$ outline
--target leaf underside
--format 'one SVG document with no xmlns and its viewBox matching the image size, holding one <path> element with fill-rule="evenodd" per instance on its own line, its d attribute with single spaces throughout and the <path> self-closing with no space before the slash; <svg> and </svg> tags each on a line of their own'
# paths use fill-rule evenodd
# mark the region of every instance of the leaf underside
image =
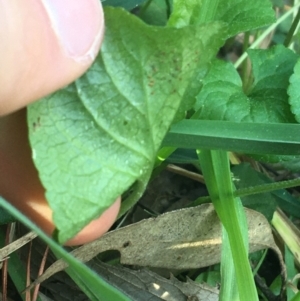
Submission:
<svg viewBox="0 0 300 301">
<path fill-rule="evenodd" d="M 173 119 L 183 118 L 185 110 L 191 107 L 191 94 L 186 92 L 194 78 L 205 75 L 210 61 L 214 56 L 223 42 L 225 27 L 223 23 L 215 22 L 207 25 L 186 27 L 178 29 L 148 26 L 140 20 L 121 9 L 106 8 L 105 12 L 106 22 L 106 33 L 100 54 L 88 72 L 73 84 L 30 106 L 28 110 L 28 121 L 34 161 L 39 171 L 41 180 L 47 191 L 45 196 L 54 212 L 54 221 L 58 231 L 58 240 L 62 242 L 74 236 L 82 227 L 105 211 L 114 201 L 119 196 L 137 180 L 146 184 L 150 175 L 156 153 Z M 198 93 L 201 83 L 193 92 Z"/>
</svg>

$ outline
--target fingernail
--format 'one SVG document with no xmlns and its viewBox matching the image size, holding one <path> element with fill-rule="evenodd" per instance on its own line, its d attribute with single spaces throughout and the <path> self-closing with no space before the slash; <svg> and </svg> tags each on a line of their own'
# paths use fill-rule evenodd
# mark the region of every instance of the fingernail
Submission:
<svg viewBox="0 0 300 301">
<path fill-rule="evenodd" d="M 99 0 L 42 0 L 42 1 L 50 19 L 53 29 L 59 41 L 67 56 L 79 61 L 85 61 L 89 62 L 94 59 L 98 52 L 102 40 L 104 27 L 104 18 L 101 4 Z"/>
</svg>

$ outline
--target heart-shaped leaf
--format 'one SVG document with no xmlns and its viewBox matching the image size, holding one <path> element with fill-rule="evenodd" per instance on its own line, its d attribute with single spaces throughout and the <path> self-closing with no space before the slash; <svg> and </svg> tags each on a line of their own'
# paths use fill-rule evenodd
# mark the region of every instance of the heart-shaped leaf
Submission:
<svg viewBox="0 0 300 301">
<path fill-rule="evenodd" d="M 224 24 L 217 22 L 201 26 L 192 26 L 179 29 L 149 26 L 134 16 L 121 9 L 107 8 L 105 12 L 106 22 L 106 36 L 100 54 L 89 71 L 74 84 L 30 106 L 28 117 L 31 144 L 33 149 L 33 159 L 39 171 L 41 180 L 47 191 L 46 196 L 54 212 L 54 221 L 59 231 L 58 235 L 59 241 L 65 241 L 75 234 L 90 221 L 98 216 L 111 205 L 116 198 L 138 180 L 141 184 L 143 190 L 149 178 L 156 153 L 169 127 L 178 111 L 183 118 L 186 106 L 182 101 L 191 82 L 196 77 L 206 72 L 208 63 L 214 56 L 223 42 Z"/>
<path fill-rule="evenodd" d="M 277 46 L 267 50 L 249 50 L 249 55 L 251 59 L 252 63 L 254 82 L 247 96 L 243 91 L 242 82 L 237 72 L 231 63 L 220 61 L 215 62 L 203 82 L 203 87 L 200 93 L 197 97 L 197 101 L 195 107 L 199 119 L 219 120 L 268 123 L 294 123 L 295 119 L 293 115 L 290 111 L 290 107 L 288 101 L 287 88 L 289 84 L 288 80 L 292 72 L 298 56 L 290 50 L 282 46 Z"/>
<path fill-rule="evenodd" d="M 239 122 L 278 123 L 295 123 L 296 121 L 290 110 L 288 99 L 287 89 L 289 85 L 289 78 L 293 72 L 294 66 L 297 60 L 297 56 L 295 53 L 281 45 L 279 45 L 267 50 L 249 50 L 249 56 L 252 62 L 252 70 L 254 81 L 247 94 L 244 93 L 240 76 L 231 63 L 220 61 L 216 61 L 203 81 L 203 87 L 197 98 L 195 108 L 197 111 L 196 115 L 198 119 L 215 120 L 223 120 Z M 257 157 L 258 160 L 276 161 L 289 161 L 296 158 L 289 156 L 266 155 Z"/>
</svg>

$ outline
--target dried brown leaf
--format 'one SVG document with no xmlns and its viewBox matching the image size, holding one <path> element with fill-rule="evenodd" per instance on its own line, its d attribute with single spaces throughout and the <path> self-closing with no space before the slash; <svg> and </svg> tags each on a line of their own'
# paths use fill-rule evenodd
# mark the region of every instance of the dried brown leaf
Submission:
<svg viewBox="0 0 300 301">
<path fill-rule="evenodd" d="M 137 223 L 108 233 L 98 240 L 80 247 L 70 253 L 81 261 L 86 262 L 90 260 L 100 253 L 109 250 L 118 250 L 121 255 L 121 263 L 131 265 L 158 267 L 172 269 L 191 269 L 209 266 L 220 262 L 221 246 L 221 224 L 212 205 L 208 204 L 204 204 L 198 207 L 188 208 L 166 213 L 156 218 L 147 219 Z M 262 249 L 271 248 L 277 253 L 279 258 L 282 262 L 281 254 L 274 241 L 269 223 L 263 215 L 250 209 L 246 209 L 246 213 L 248 222 L 248 229 L 250 252 L 254 252 Z M 57 260 L 53 265 L 48 268 L 42 276 L 38 278 L 36 283 L 46 280 L 52 275 L 66 268 L 68 265 L 61 260 Z"/>
<path fill-rule="evenodd" d="M 12 242 L 8 245 L 0 249 L 0 262 L 10 254 L 21 248 L 23 246 L 34 239 L 37 235 L 33 232 L 29 232 L 29 233 L 16 240 Z"/>
</svg>

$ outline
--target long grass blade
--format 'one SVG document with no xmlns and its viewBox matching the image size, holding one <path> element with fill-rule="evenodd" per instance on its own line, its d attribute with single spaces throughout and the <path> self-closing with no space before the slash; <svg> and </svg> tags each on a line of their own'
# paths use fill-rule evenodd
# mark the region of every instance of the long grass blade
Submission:
<svg viewBox="0 0 300 301">
<path fill-rule="evenodd" d="M 258 301 L 258 297 L 253 277 L 248 258 L 248 244 L 246 220 L 244 211 L 242 207 L 240 199 L 234 197 L 234 188 L 232 182 L 229 164 L 228 152 L 216 150 L 200 150 L 198 154 L 202 171 L 204 176 L 209 193 L 217 213 L 221 221 L 227 232 L 234 266 L 239 297 L 241 301 Z"/>
<path fill-rule="evenodd" d="M 242 123 L 225 121 L 207 120 L 182 120 L 171 127 L 170 131 L 166 136 L 163 142 L 163 146 L 191 149 L 212 149 L 227 150 L 250 154 L 265 154 L 288 155 L 300 155 L 300 124 L 286 124 L 274 123 L 270 124 L 252 123 Z"/>
</svg>

